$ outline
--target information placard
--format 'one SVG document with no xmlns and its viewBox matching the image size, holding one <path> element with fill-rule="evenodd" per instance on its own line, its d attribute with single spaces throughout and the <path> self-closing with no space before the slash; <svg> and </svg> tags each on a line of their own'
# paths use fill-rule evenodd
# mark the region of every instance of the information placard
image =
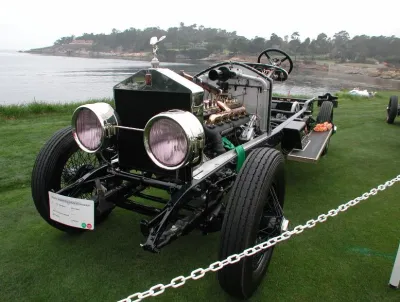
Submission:
<svg viewBox="0 0 400 302">
<path fill-rule="evenodd" d="M 68 226 L 85 229 L 92 230 L 94 229 L 94 212 L 95 214 L 94 202 L 90 200 L 74 198 L 57 194 L 49 191 L 50 218 L 53 220 Z"/>
</svg>

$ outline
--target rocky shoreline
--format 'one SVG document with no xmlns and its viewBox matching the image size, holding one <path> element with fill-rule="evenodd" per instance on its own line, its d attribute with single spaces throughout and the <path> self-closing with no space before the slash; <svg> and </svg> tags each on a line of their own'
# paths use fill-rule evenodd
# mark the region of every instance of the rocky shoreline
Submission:
<svg viewBox="0 0 400 302">
<path fill-rule="evenodd" d="M 22 53 L 36 54 L 40 55 L 55 56 L 63 56 L 85 58 L 98 58 L 105 59 L 103 58 L 116 59 L 120 59 L 139 60 L 137 61 L 146 60 L 151 60 L 152 54 L 147 52 L 139 53 L 110 52 L 78 50 L 74 50 L 62 48 L 58 49 L 58 48 L 49 47 L 47 48 L 36 49 L 25 51 L 19 51 Z"/>
</svg>

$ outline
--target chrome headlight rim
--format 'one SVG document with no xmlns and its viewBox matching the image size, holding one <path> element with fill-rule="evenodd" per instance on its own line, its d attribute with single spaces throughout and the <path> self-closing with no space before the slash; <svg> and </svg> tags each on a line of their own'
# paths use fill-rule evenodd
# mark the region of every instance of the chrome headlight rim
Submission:
<svg viewBox="0 0 400 302">
<path fill-rule="evenodd" d="M 146 152 L 152 161 L 159 167 L 166 170 L 177 170 L 191 163 L 192 161 L 204 146 L 205 136 L 203 126 L 196 116 L 188 111 L 178 110 L 165 111 L 154 116 L 146 123 L 143 134 L 144 144 Z M 172 166 L 166 165 L 158 160 L 152 152 L 149 140 L 150 132 L 152 127 L 156 121 L 162 120 L 163 119 L 167 119 L 178 125 L 184 132 L 187 145 L 186 153 L 182 161 L 178 164 Z"/>
<path fill-rule="evenodd" d="M 88 153 L 96 153 L 107 148 L 108 146 L 109 139 L 116 134 L 117 129 L 118 128 L 114 126 L 119 126 L 120 122 L 117 114 L 113 107 L 109 104 L 104 102 L 97 102 L 99 103 L 85 104 L 80 106 L 76 108 L 72 115 L 71 123 L 73 136 L 80 149 Z M 88 110 L 92 112 L 96 117 L 100 125 L 101 129 L 101 137 L 99 145 L 94 149 L 90 149 L 85 146 L 80 140 L 77 132 L 76 125 L 79 114 L 83 110 Z"/>
</svg>

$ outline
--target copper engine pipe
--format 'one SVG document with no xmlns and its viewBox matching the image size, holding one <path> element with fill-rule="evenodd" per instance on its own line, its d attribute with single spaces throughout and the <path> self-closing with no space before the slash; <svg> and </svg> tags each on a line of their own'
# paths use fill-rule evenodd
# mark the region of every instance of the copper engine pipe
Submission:
<svg viewBox="0 0 400 302">
<path fill-rule="evenodd" d="M 215 86 L 204 82 L 199 79 L 195 78 L 192 76 L 186 73 L 182 70 L 181 70 L 179 74 L 180 75 L 189 80 L 195 83 L 200 86 L 204 89 L 211 93 L 217 94 L 221 94 L 222 92 L 222 90 Z"/>
<path fill-rule="evenodd" d="M 246 113 L 246 108 L 243 106 L 233 109 L 228 108 L 229 110 L 230 111 L 225 111 L 221 113 L 213 114 L 209 117 L 208 122 L 209 124 L 213 124 L 222 120 L 242 115 Z"/>
<path fill-rule="evenodd" d="M 225 103 L 221 101 L 216 101 L 218 107 L 223 110 L 223 112 L 211 115 L 207 121 L 207 124 L 213 124 L 222 120 L 242 115 L 246 113 L 246 108 L 243 106 L 233 109 L 229 108 Z M 208 83 L 203 82 L 199 79 L 197 79 L 181 70 L 179 74 L 189 80 L 195 83 L 203 88 L 209 92 L 217 94 L 221 94 L 222 90 Z"/>
</svg>

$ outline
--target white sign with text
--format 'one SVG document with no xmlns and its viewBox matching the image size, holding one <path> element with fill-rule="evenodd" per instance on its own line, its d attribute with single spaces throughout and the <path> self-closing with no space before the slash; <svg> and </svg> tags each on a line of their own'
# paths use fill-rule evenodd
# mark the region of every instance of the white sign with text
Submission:
<svg viewBox="0 0 400 302">
<path fill-rule="evenodd" d="M 94 215 L 95 211 L 94 204 L 93 200 L 79 199 L 61 195 L 49 191 L 50 218 L 53 220 L 68 226 L 85 229 L 92 230 L 94 229 Z"/>
</svg>

